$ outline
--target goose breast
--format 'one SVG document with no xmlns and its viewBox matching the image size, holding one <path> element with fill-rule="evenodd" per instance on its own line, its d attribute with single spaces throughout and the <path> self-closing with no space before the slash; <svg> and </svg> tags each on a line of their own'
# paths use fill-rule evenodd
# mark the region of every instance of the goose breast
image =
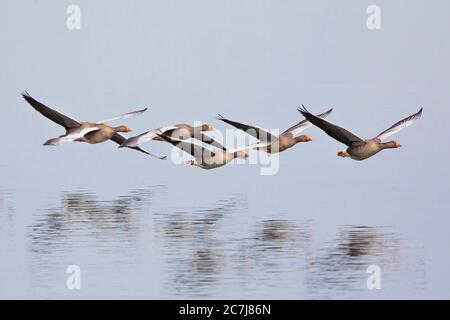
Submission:
<svg viewBox="0 0 450 320">
<path fill-rule="evenodd" d="M 102 124 L 95 125 L 97 126 L 101 129 L 89 133 L 84 136 L 86 142 L 90 143 L 91 144 L 95 144 L 104 142 L 112 138 L 115 133 L 114 129 L 106 125 Z"/>
<path fill-rule="evenodd" d="M 367 140 L 362 143 L 355 143 L 350 147 L 347 149 L 347 153 L 349 153 L 352 159 L 357 160 L 363 160 L 368 158 L 376 154 L 381 151 L 379 141 L 373 139 L 371 140 Z"/>
</svg>

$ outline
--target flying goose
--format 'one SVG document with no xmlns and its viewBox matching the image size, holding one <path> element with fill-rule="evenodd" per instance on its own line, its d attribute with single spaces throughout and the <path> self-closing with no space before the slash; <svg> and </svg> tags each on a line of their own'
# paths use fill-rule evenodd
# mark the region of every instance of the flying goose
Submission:
<svg viewBox="0 0 450 320">
<path fill-rule="evenodd" d="M 298 110 L 306 119 L 324 131 L 328 135 L 340 142 L 348 146 L 347 151 L 336 152 L 339 157 L 349 157 L 355 160 L 364 160 L 376 154 L 384 149 L 395 148 L 401 147 L 400 143 L 396 141 L 391 141 L 383 143 L 382 141 L 388 137 L 415 123 L 421 117 L 423 108 L 421 108 L 418 112 L 399 121 L 372 139 L 363 139 L 344 128 L 309 113 L 303 105 Z"/>
<path fill-rule="evenodd" d="M 151 140 L 166 141 L 161 139 L 156 132 L 165 133 L 169 136 L 183 140 L 200 135 L 201 132 L 214 130 L 213 126 L 209 124 L 204 124 L 200 126 L 193 127 L 187 124 L 176 124 L 178 125 L 162 127 L 153 130 L 147 131 L 137 136 L 131 137 L 123 142 L 119 147 L 138 147 L 147 142 Z"/>
<path fill-rule="evenodd" d="M 248 154 L 247 150 L 253 146 L 248 146 L 244 148 L 237 149 L 233 151 L 228 151 L 223 145 L 207 135 L 203 135 L 204 140 L 193 139 L 193 141 L 184 140 L 172 137 L 164 133 L 156 133 L 161 139 L 170 143 L 176 147 L 189 154 L 195 158 L 185 163 L 187 164 L 199 167 L 203 169 L 212 169 L 224 166 L 235 158 L 248 158 Z M 209 149 L 197 142 L 198 141 L 205 142 L 214 147 L 213 151 Z"/>
<path fill-rule="evenodd" d="M 310 122 L 306 120 L 301 121 L 288 129 L 278 136 L 272 134 L 266 130 L 257 126 L 251 125 L 229 120 L 219 114 L 218 119 L 235 127 L 260 140 L 262 143 L 254 148 L 269 153 L 277 153 L 288 149 L 300 142 L 307 142 L 312 141 L 312 137 L 308 135 L 297 135 L 302 131 L 312 126 Z M 331 113 L 333 109 L 331 109 L 317 116 L 321 118 L 326 118 Z"/>
<path fill-rule="evenodd" d="M 93 123 L 89 122 L 79 122 L 43 104 L 32 97 L 25 91 L 22 96 L 31 106 L 43 115 L 54 122 L 62 126 L 66 129 L 66 134 L 62 135 L 59 137 L 51 139 L 45 142 L 44 145 L 60 145 L 74 141 L 85 142 L 92 144 L 100 143 L 110 139 L 120 145 L 127 139 L 123 136 L 118 133 L 120 132 L 129 132 L 133 130 L 128 127 L 123 125 L 116 127 L 111 127 L 105 124 L 107 122 L 142 114 L 147 108 L 140 110 L 123 114 L 119 116 Z M 139 147 L 131 147 L 131 148 L 153 156 L 154 155 Z M 167 158 L 155 156 L 156 157 L 162 159 Z"/>
</svg>

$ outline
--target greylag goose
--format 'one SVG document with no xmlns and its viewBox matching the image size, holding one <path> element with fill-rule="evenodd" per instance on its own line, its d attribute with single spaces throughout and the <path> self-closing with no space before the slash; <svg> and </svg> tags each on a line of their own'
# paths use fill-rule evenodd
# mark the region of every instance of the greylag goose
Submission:
<svg viewBox="0 0 450 320">
<path fill-rule="evenodd" d="M 219 114 L 218 119 L 235 127 L 260 140 L 262 143 L 254 148 L 269 153 L 277 153 L 288 149 L 300 142 L 307 142 L 312 141 L 312 137 L 308 135 L 297 135 L 302 131 L 312 126 L 310 122 L 306 120 L 301 121 L 295 125 L 286 130 L 278 136 L 272 134 L 266 130 L 256 126 L 229 120 Z M 317 116 L 321 118 L 326 118 L 331 113 L 333 109 L 331 109 Z"/>
<path fill-rule="evenodd" d="M 44 145 L 60 145 L 74 141 L 86 142 L 91 144 L 95 144 L 103 142 L 110 139 L 120 145 L 127 139 L 123 136 L 118 133 L 120 132 L 129 132 L 133 130 L 126 126 L 111 127 L 105 124 L 107 122 L 142 114 L 147 108 L 140 110 L 127 113 L 119 116 L 93 123 L 89 122 L 79 122 L 43 104 L 32 97 L 25 91 L 22 96 L 33 108 L 52 121 L 62 126 L 66 129 L 66 134 L 62 135 L 59 137 L 51 139 L 45 142 Z M 139 147 L 131 147 L 131 148 L 153 156 L 152 154 Z M 166 157 L 162 157 L 154 156 L 158 158 L 163 159 Z"/>
<path fill-rule="evenodd" d="M 166 141 L 161 139 L 156 132 L 165 133 L 169 136 L 183 140 L 185 140 L 199 135 L 201 132 L 214 130 L 213 126 L 209 124 L 204 124 L 200 126 L 193 127 L 187 124 L 179 124 L 172 126 L 162 127 L 149 131 L 143 133 L 137 136 L 131 137 L 123 142 L 119 147 L 137 147 L 151 140 Z"/>
<path fill-rule="evenodd" d="M 224 166 L 235 158 L 248 158 L 248 154 L 247 150 L 253 146 L 248 146 L 244 148 L 238 149 L 231 151 L 227 150 L 223 145 L 207 135 L 202 134 L 202 140 L 194 139 L 191 141 L 184 140 L 172 137 L 164 133 L 156 133 L 160 138 L 194 157 L 194 159 L 187 162 L 187 164 L 199 167 L 203 169 L 212 169 Z M 196 141 L 207 143 L 215 148 L 212 151 Z"/>
<path fill-rule="evenodd" d="M 355 160 L 363 160 L 372 156 L 385 149 L 396 148 L 402 147 L 400 143 L 396 141 L 382 142 L 383 140 L 392 135 L 413 124 L 421 117 L 423 108 L 421 108 L 418 112 L 399 121 L 372 139 L 363 139 L 344 128 L 325 120 L 315 116 L 308 112 L 306 108 L 302 104 L 302 108 L 299 108 L 299 112 L 309 121 L 324 131 L 328 135 L 340 142 L 348 146 L 347 151 L 336 152 L 339 157 L 349 157 Z"/>
</svg>

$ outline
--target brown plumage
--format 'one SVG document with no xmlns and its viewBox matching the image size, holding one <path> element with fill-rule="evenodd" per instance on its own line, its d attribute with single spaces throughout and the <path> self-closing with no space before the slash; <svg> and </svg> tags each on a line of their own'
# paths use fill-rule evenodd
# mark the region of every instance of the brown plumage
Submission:
<svg viewBox="0 0 450 320">
<path fill-rule="evenodd" d="M 307 142 L 312 141 L 312 137 L 308 135 L 301 135 L 297 137 L 293 137 L 293 135 L 288 133 L 283 133 L 273 142 L 270 145 L 262 147 L 256 147 L 255 149 L 266 152 L 272 154 L 281 152 L 286 150 L 301 142 Z"/>
<path fill-rule="evenodd" d="M 422 116 L 422 108 L 416 113 L 399 121 L 372 139 L 363 139 L 346 129 L 314 115 L 308 112 L 306 108 L 302 106 L 304 108 L 299 108 L 299 112 L 310 122 L 324 131 L 328 135 L 340 142 L 348 146 L 346 151 L 337 152 L 337 155 L 341 157 L 349 157 L 355 160 L 363 160 L 371 157 L 381 151 L 385 149 L 399 148 L 402 145 L 396 141 L 390 141 L 383 144 L 382 140 L 416 122 Z"/>
<path fill-rule="evenodd" d="M 22 96 L 33 108 L 49 119 L 65 128 L 66 134 L 55 139 L 51 139 L 44 143 L 46 145 L 57 145 L 63 138 L 76 137 L 75 139 L 63 140 L 64 143 L 72 141 L 80 141 L 95 144 L 110 140 L 111 140 L 120 145 L 127 139 L 118 133 L 121 132 L 131 132 L 130 128 L 126 126 L 111 127 L 103 123 L 107 121 L 143 113 L 146 109 L 133 112 L 98 123 L 86 122 L 79 122 L 51 108 L 36 100 L 25 91 Z M 139 147 L 133 147 L 133 149 L 149 154 L 151 154 Z M 89 132 L 84 135 L 78 137 L 77 134 L 81 134 L 84 132 Z"/>
<path fill-rule="evenodd" d="M 278 136 L 272 134 L 266 130 L 256 126 L 230 120 L 220 115 L 219 115 L 218 119 L 241 130 L 261 141 L 262 146 L 255 147 L 255 149 L 269 153 L 278 153 L 286 150 L 301 142 L 307 142 L 312 141 L 312 137 L 308 135 L 295 136 L 300 132 L 312 126 L 310 122 L 306 120 L 301 121 L 295 125 L 286 130 Z M 333 109 L 331 109 L 317 116 L 321 118 L 326 118 L 331 113 Z"/>
<path fill-rule="evenodd" d="M 199 167 L 203 169 L 214 169 L 225 165 L 236 158 L 241 158 L 246 159 L 248 156 L 247 147 L 232 151 L 228 151 L 222 144 L 211 137 L 206 137 L 209 138 L 200 140 L 194 139 L 190 141 L 183 139 L 179 139 L 165 133 L 157 134 L 162 140 L 170 143 L 174 146 L 191 155 L 194 159 L 187 162 L 187 164 Z M 214 147 L 213 150 L 208 149 L 200 143 L 204 142 Z"/>
<path fill-rule="evenodd" d="M 179 124 L 173 126 L 177 129 L 171 129 L 163 132 L 165 133 L 165 134 L 177 139 L 180 139 L 185 140 L 189 138 L 194 137 L 200 134 L 201 132 L 206 131 L 210 131 L 215 130 L 213 126 L 208 124 L 204 124 L 200 126 L 194 127 L 188 124 L 182 123 L 184 124 Z M 153 139 L 154 140 L 160 141 L 162 140 L 160 136 L 156 135 Z"/>
<path fill-rule="evenodd" d="M 128 127 L 123 125 L 116 127 L 111 127 L 104 124 L 97 124 L 88 122 L 84 122 L 77 128 L 68 130 L 68 134 L 73 130 L 77 131 L 83 128 L 94 127 L 99 128 L 99 130 L 87 133 L 87 134 L 80 138 L 74 141 L 85 142 L 92 144 L 95 144 L 104 142 L 111 139 L 116 134 L 120 132 L 130 132 L 133 130 Z"/>
</svg>

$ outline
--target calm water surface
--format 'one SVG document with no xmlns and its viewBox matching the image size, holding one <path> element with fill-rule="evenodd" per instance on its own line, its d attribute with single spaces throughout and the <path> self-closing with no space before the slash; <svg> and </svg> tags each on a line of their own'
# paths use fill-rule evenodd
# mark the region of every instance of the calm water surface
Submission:
<svg viewBox="0 0 450 320">
<path fill-rule="evenodd" d="M 32 298 L 374 298 L 427 297 L 426 249 L 420 237 L 405 233 L 400 227 L 386 225 L 336 224 L 323 217 L 318 219 L 303 209 L 276 211 L 260 209 L 265 200 L 260 192 L 212 193 L 200 198 L 183 198 L 179 190 L 162 185 L 128 190 L 119 195 L 98 195 L 94 191 L 81 189 L 46 193 L 36 201 L 26 202 L 26 193 L 2 190 L 0 194 L 1 285 L 0 297 L 5 298 L 23 297 Z M 81 291 L 66 289 L 66 267 L 73 264 L 81 268 Z M 382 289 L 368 291 L 366 283 L 369 274 L 365 272 L 369 265 L 379 265 L 382 272 Z M 334 213 L 322 212 L 325 217 Z"/>
</svg>

